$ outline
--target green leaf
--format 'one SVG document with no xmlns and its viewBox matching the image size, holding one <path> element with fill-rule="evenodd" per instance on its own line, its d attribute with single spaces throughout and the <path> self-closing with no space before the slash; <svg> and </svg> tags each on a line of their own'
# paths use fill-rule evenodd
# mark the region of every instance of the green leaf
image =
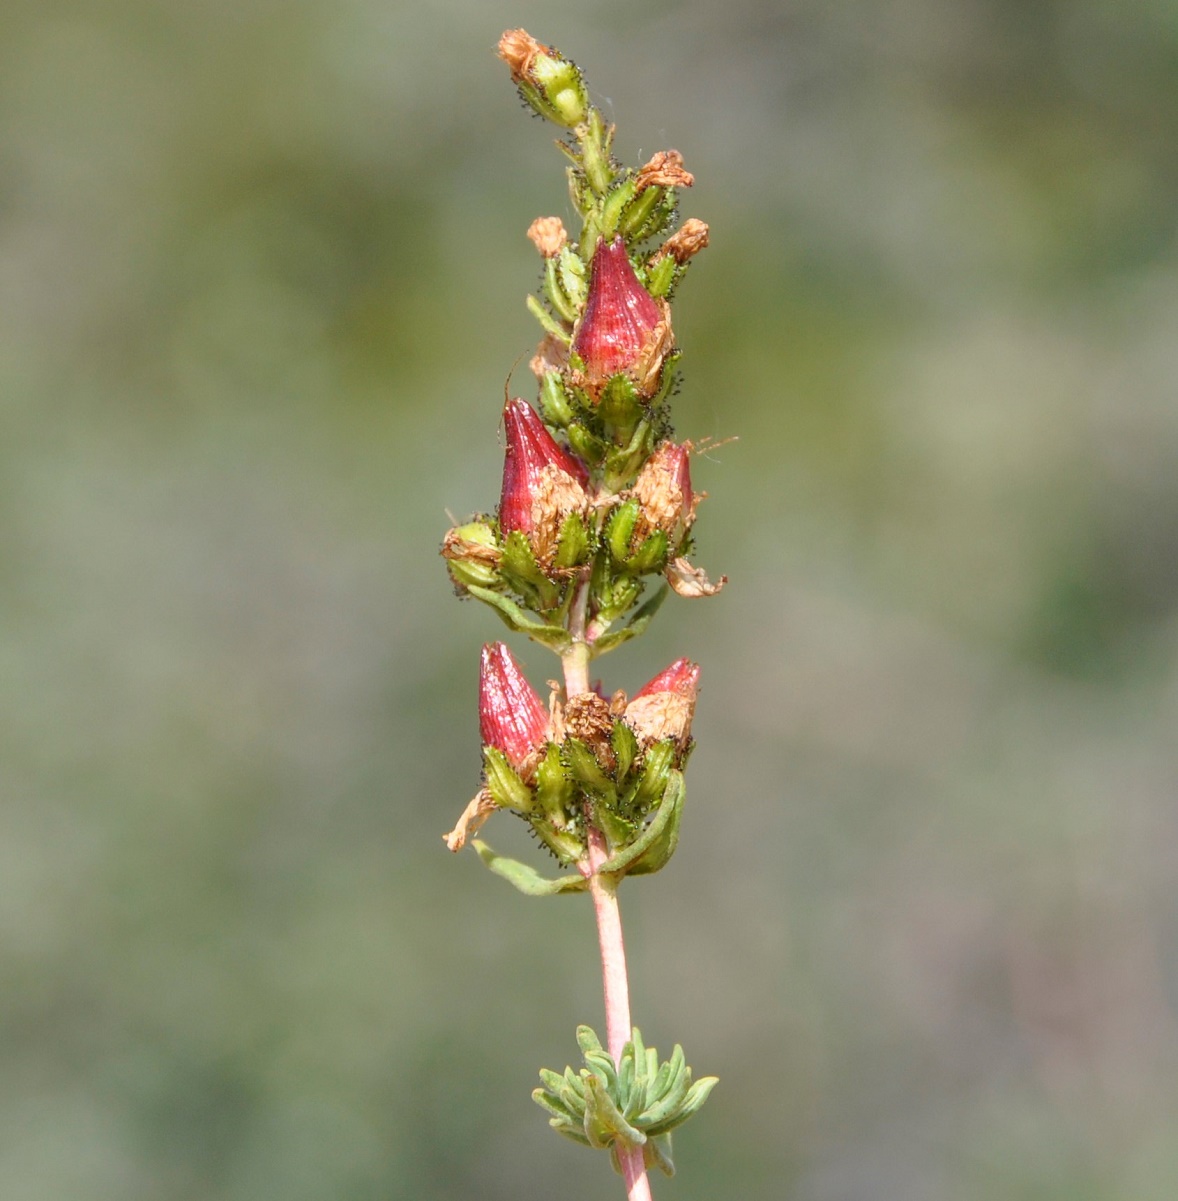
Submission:
<svg viewBox="0 0 1178 1201">
<path fill-rule="evenodd" d="M 592 1051 L 600 1052 L 604 1049 L 599 1037 L 592 1028 L 586 1024 L 582 1024 L 577 1027 L 576 1034 L 576 1040 L 583 1054 Z"/>
<path fill-rule="evenodd" d="M 653 1123 L 647 1128 L 650 1135 L 657 1136 L 665 1134 L 683 1124 L 699 1110 L 718 1081 L 718 1077 L 710 1076 L 701 1078 L 693 1084 L 673 1114 L 657 1123 Z"/>
<path fill-rule="evenodd" d="M 657 1168 L 669 1178 L 674 1176 L 675 1170 L 671 1155 L 671 1137 L 669 1133 L 649 1138 L 643 1149 L 644 1153 L 644 1163 L 648 1171 Z"/>
<path fill-rule="evenodd" d="M 668 594 L 669 588 L 665 583 L 646 601 L 636 611 L 627 627 L 601 635 L 593 644 L 593 653 L 596 658 L 615 649 L 625 642 L 644 633 L 656 613 Z"/>
<path fill-rule="evenodd" d="M 547 299 L 555 312 L 562 320 L 570 325 L 574 322 L 578 314 L 578 310 L 564 290 L 562 281 L 558 273 L 555 256 L 545 259 L 545 272 L 544 291 Z"/>
<path fill-rule="evenodd" d="M 496 610 L 509 628 L 526 634 L 534 640 L 560 653 L 567 649 L 570 642 L 569 634 L 564 628 L 546 623 L 530 616 L 521 606 L 509 598 L 481 587 L 468 586 L 469 593 Z"/>
<path fill-rule="evenodd" d="M 532 1097 L 535 1102 L 555 1117 L 562 1120 L 562 1122 L 575 1120 L 574 1116 L 556 1095 L 543 1088 L 533 1090 Z"/>
<path fill-rule="evenodd" d="M 571 335 L 543 306 L 534 295 L 529 294 L 526 299 L 526 306 L 544 330 L 552 335 L 567 345 Z"/>
<path fill-rule="evenodd" d="M 472 843 L 481 860 L 489 870 L 505 879 L 525 895 L 534 896 L 546 896 L 569 892 L 584 891 L 587 887 L 587 881 L 579 875 L 570 875 L 551 879 L 543 877 L 531 866 L 498 854 L 483 841 L 476 839 Z"/>
</svg>

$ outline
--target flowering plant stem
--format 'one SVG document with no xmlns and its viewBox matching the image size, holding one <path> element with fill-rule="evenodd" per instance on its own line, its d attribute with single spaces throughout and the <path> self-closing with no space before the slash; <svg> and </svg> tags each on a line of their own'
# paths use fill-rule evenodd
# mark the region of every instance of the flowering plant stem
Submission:
<svg viewBox="0 0 1178 1201">
<path fill-rule="evenodd" d="M 566 131 L 570 197 L 584 224 L 575 242 L 557 217 L 537 218 L 527 232 L 544 261 L 542 299 L 527 298 L 545 336 L 530 365 L 539 385 L 539 410 L 521 398 L 506 398 L 504 471 L 499 507 L 448 531 L 441 549 L 459 595 L 486 603 L 508 626 L 559 655 L 564 679 L 545 706 L 504 642 L 482 647 L 478 706 L 484 758 L 483 784 L 445 840 L 453 852 L 471 843 L 487 867 L 529 896 L 589 892 L 597 922 L 606 1017 L 606 1047 L 586 1025 L 576 1033 L 586 1067 L 539 1073 L 544 1086 L 532 1094 L 558 1132 L 588 1147 L 608 1151 L 632 1201 L 650 1201 L 649 1167 L 673 1174 L 671 1132 L 699 1110 L 717 1079 L 693 1079 L 680 1046 L 662 1063 L 633 1025 L 617 887 L 626 875 L 652 875 L 667 864 L 677 845 L 700 668 L 679 658 L 629 697 L 621 689 L 609 696 L 589 680 L 592 661 L 643 633 L 669 590 L 688 598 L 714 595 L 721 588 L 690 562 L 697 504 L 689 475 L 690 442 L 672 442 L 668 398 L 676 385 L 679 351 L 672 332 L 670 298 L 693 256 L 708 243 L 707 226 L 691 218 L 652 250 L 642 248 L 667 233 L 676 218 L 676 191 L 693 183 L 677 150 L 660 151 L 637 172 L 620 166 L 610 152 L 614 132 L 591 102 L 579 71 L 569 60 L 519 29 L 504 33 L 499 50 L 528 106 Z M 499 808 L 516 812 L 566 872 L 553 878 L 498 854 L 474 835 Z M 659 581 L 653 596 L 641 600 L 651 578 Z"/>
<path fill-rule="evenodd" d="M 624 1049 L 632 1030 L 629 984 L 617 883 L 599 871 L 609 856 L 604 834 L 591 823 L 587 832 L 588 854 L 577 866 L 588 881 L 597 927 L 602 973 L 608 1051 L 615 1064 L 620 1068 Z M 583 599 L 587 591 L 583 585 L 574 600 L 570 616 L 569 631 L 573 641 L 561 659 L 566 696 L 570 698 L 589 691 L 589 646 L 585 639 Z M 651 1201 L 651 1192 L 641 1149 L 636 1147 L 619 1153 L 628 1201 Z"/>
</svg>

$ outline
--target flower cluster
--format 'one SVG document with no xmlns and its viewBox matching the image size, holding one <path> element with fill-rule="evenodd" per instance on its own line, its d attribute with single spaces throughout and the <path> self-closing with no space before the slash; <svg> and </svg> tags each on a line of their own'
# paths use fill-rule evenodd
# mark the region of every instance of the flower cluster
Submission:
<svg viewBox="0 0 1178 1201">
<path fill-rule="evenodd" d="M 661 845 L 644 843 L 688 754 L 699 668 L 681 659 L 629 698 L 568 686 L 568 662 L 587 663 L 642 632 L 669 590 L 688 597 L 711 595 L 721 588 L 691 563 L 692 532 L 700 499 L 691 482 L 692 443 L 673 440 L 668 407 L 680 356 L 672 329 L 671 297 L 694 257 L 709 242 L 707 225 L 692 218 L 675 228 L 677 192 L 694 182 L 677 150 L 662 150 L 636 171 L 621 166 L 611 155 L 613 133 L 591 102 L 577 67 L 520 29 L 505 33 L 498 49 L 528 106 L 569 133 L 558 145 L 568 158 L 570 195 L 582 222 L 574 238 L 559 217 L 538 217 L 527 232 L 543 263 L 541 293 L 527 300 L 543 331 L 531 368 L 537 380 L 537 405 L 508 397 L 502 412 L 505 450 L 499 505 L 447 531 L 441 550 L 457 592 L 490 605 L 508 626 L 557 652 L 566 662 L 566 687 L 543 704 L 503 643 L 485 646 L 479 683 L 485 783 L 446 840 L 453 850 L 462 847 L 491 812 L 504 807 L 521 814 L 560 863 L 584 867 L 590 828 L 600 832 L 614 857 L 643 842 L 642 871 L 672 847 L 678 824 L 665 816 Z"/>
<path fill-rule="evenodd" d="M 671 772 L 682 770 L 692 747 L 691 730 L 699 679 L 699 666 L 680 658 L 644 685 L 631 699 L 621 690 L 608 699 L 593 690 L 564 698 L 555 690 L 547 707 L 529 683 L 507 645 L 497 642 L 483 646 L 479 683 L 479 712 L 485 783 L 446 839 L 452 851 L 460 849 L 493 811 L 507 808 L 525 817 L 542 843 L 564 864 L 577 864 L 587 855 L 587 814 L 590 809 L 613 854 L 633 847 L 666 794 Z M 669 858 L 677 833 L 677 815 L 667 814 L 656 837 L 643 846 L 644 860 L 630 871 L 649 871 Z"/>
<path fill-rule="evenodd" d="M 483 646 L 479 676 L 479 718 L 483 763 L 481 787 L 444 840 L 453 852 L 471 843 L 485 865 L 529 896 L 587 891 L 593 903 L 601 955 L 608 1051 L 586 1026 L 577 1032 L 586 1067 L 540 1074 L 544 1086 L 532 1094 L 558 1132 L 596 1149 L 607 1149 L 632 1201 L 649 1201 L 648 1167 L 672 1173 L 671 1134 L 702 1105 L 716 1078 L 693 1079 L 680 1047 L 663 1063 L 632 1026 L 617 888 L 622 877 L 659 871 L 677 846 L 701 669 L 680 657 L 632 694 L 605 692 L 589 678 L 591 661 L 643 632 L 669 591 L 688 597 L 710 596 L 721 589 L 690 561 L 700 494 L 691 479 L 692 444 L 672 437 L 668 399 L 675 387 L 680 354 L 673 331 L 671 299 L 694 257 L 709 242 L 707 225 L 692 218 L 675 227 L 677 193 L 694 182 L 677 150 L 662 150 L 636 171 L 623 167 L 611 155 L 613 132 L 591 102 L 581 74 L 571 61 L 521 30 L 510 30 L 498 47 L 527 106 L 563 130 L 570 194 L 582 226 L 574 237 L 558 217 L 538 217 L 526 232 L 542 259 L 542 287 L 527 303 L 544 333 L 530 366 L 537 382 L 537 402 L 505 397 L 503 482 L 496 512 L 477 514 L 446 533 L 441 551 L 458 594 L 491 606 L 507 626 L 557 653 L 563 676 L 544 701 L 502 641 Z M 497 854 L 475 833 L 499 809 L 517 814 L 566 871 L 547 879 L 529 865 Z"/>
</svg>

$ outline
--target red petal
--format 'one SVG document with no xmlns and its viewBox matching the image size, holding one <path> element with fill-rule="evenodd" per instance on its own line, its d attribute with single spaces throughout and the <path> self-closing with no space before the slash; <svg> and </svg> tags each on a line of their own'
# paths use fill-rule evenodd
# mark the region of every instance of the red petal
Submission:
<svg viewBox="0 0 1178 1201">
<path fill-rule="evenodd" d="M 686 658 L 679 658 L 645 684 L 631 699 L 635 699 L 661 692 L 671 692 L 688 697 L 694 697 L 698 689 L 700 667 Z"/>
<path fill-rule="evenodd" d="M 499 642 L 484 645 L 481 656 L 479 690 L 480 731 L 482 742 L 503 752 L 511 764 L 517 768 L 548 738 L 549 718 L 545 705 L 523 675 L 517 662 L 505 644 Z"/>
<path fill-rule="evenodd" d="M 627 255 L 623 239 L 618 235 L 610 245 L 599 239 L 594 255 L 586 304 L 571 348 L 582 358 L 591 377 L 603 380 L 633 367 L 663 315 L 658 305 L 640 283 Z"/>
<path fill-rule="evenodd" d="M 568 473 L 584 486 L 588 484 L 588 474 L 584 465 L 570 453 L 556 443 L 538 415 L 524 400 L 516 398 L 507 402 L 504 411 L 506 446 L 499 517 L 501 531 L 505 534 L 515 530 L 530 532 L 532 527 L 532 504 L 540 472 L 545 466 L 554 465 Z"/>
</svg>

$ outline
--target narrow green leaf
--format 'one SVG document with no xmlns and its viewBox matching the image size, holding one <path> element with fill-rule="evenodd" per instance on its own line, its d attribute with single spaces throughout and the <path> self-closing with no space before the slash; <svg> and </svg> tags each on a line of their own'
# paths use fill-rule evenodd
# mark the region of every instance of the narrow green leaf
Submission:
<svg viewBox="0 0 1178 1201">
<path fill-rule="evenodd" d="M 675 1169 L 671 1154 L 671 1136 L 666 1133 L 655 1138 L 649 1139 L 643 1148 L 644 1154 L 644 1163 L 648 1170 L 657 1168 L 668 1177 L 674 1177 Z"/>
<path fill-rule="evenodd" d="M 567 344 L 570 338 L 569 332 L 543 306 L 534 295 L 529 294 L 526 299 L 526 305 L 529 311 L 545 331 Z"/>
<path fill-rule="evenodd" d="M 564 1080 L 564 1076 L 552 1070 L 541 1068 L 538 1073 L 546 1088 L 553 1096 L 558 1096 Z"/>
<path fill-rule="evenodd" d="M 532 1100 L 550 1114 L 564 1122 L 572 1122 L 578 1119 L 559 1099 L 542 1088 L 536 1088 L 532 1093 Z"/>
<path fill-rule="evenodd" d="M 548 896 L 567 892 L 584 891 L 588 883 L 583 877 L 571 875 L 551 879 L 543 877 L 531 866 L 498 854 L 483 841 L 476 839 L 472 843 L 481 860 L 491 871 L 505 879 L 525 895 L 534 896 Z"/>
<path fill-rule="evenodd" d="M 718 1077 L 704 1077 L 694 1083 L 680 1103 L 668 1117 L 647 1127 L 648 1134 L 653 1137 L 661 1136 L 683 1124 L 699 1110 L 718 1081 Z"/>
<path fill-rule="evenodd" d="M 599 1052 L 603 1050 L 603 1045 L 593 1028 L 585 1024 L 577 1026 L 576 1035 L 577 1043 L 583 1054 L 593 1051 Z"/>
<path fill-rule="evenodd" d="M 528 615 L 524 609 L 509 598 L 481 587 L 469 586 L 468 592 L 496 610 L 509 628 L 526 634 L 534 640 L 560 653 L 567 649 L 570 639 L 567 631 L 561 627 L 548 624 Z"/>
</svg>

